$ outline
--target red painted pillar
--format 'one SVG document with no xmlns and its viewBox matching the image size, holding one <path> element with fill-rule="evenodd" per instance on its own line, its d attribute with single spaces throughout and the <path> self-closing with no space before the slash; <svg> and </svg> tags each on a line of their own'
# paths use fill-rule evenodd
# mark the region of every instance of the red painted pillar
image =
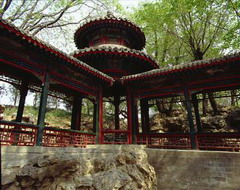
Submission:
<svg viewBox="0 0 240 190">
<path fill-rule="evenodd" d="M 42 87 L 40 102 L 38 117 L 38 119 L 37 124 L 39 128 L 38 127 L 37 141 L 37 145 L 40 146 L 42 145 L 43 134 L 44 130 L 44 125 L 45 117 L 47 106 L 47 101 L 49 89 L 50 81 L 50 76 L 48 72 L 46 71 L 44 75 L 44 77 Z"/>
<path fill-rule="evenodd" d="M 132 118 L 133 118 L 132 115 L 132 109 L 133 105 L 132 96 L 131 92 L 129 88 L 127 88 L 127 109 L 128 125 L 128 144 L 132 144 L 133 142 L 132 131 L 133 133 L 132 127 L 133 127 L 132 123 L 133 125 Z"/>
<path fill-rule="evenodd" d="M 114 96 L 114 100 L 115 114 L 115 130 L 119 130 L 120 128 L 119 113 L 120 98 L 119 96 Z"/>
<path fill-rule="evenodd" d="M 190 97 L 191 97 L 190 94 L 191 94 L 187 85 L 184 88 L 184 95 L 186 104 L 187 112 L 188 121 L 190 130 L 191 144 L 192 149 L 196 149 L 196 143 L 195 130 L 193 118 L 192 111 L 192 105 Z"/>
<path fill-rule="evenodd" d="M 141 112 L 141 117 L 142 127 L 142 131 L 143 133 L 150 132 L 149 116 L 149 109 L 148 100 L 146 99 L 142 99 L 140 100 Z"/>
<path fill-rule="evenodd" d="M 78 96 L 74 97 L 74 99 L 72 111 L 71 127 L 71 129 L 76 130 L 81 130 L 81 118 L 82 102 L 82 98 L 81 96 Z"/>
<path fill-rule="evenodd" d="M 98 116 L 97 109 L 97 103 L 95 100 L 93 103 L 94 107 L 93 116 L 93 133 L 97 133 L 97 125 L 98 127 L 97 123 L 98 121 L 97 120 Z"/>
<path fill-rule="evenodd" d="M 104 141 L 103 130 L 103 99 L 102 90 L 102 86 L 99 91 L 98 98 L 98 109 L 99 115 L 98 120 L 99 124 L 98 122 L 99 126 L 99 133 L 98 136 L 100 145 L 101 143 L 102 145 Z"/>
<path fill-rule="evenodd" d="M 28 91 L 29 81 L 25 79 L 24 81 L 23 79 L 21 84 L 20 91 L 20 98 L 17 112 L 16 121 L 17 122 L 22 122 L 22 120 L 24 109 L 25 102 Z"/>
<path fill-rule="evenodd" d="M 134 116 L 135 120 L 135 134 L 138 134 L 139 132 L 139 128 L 138 113 L 138 104 L 136 99 L 135 101 L 134 108 L 135 118 Z"/>
</svg>

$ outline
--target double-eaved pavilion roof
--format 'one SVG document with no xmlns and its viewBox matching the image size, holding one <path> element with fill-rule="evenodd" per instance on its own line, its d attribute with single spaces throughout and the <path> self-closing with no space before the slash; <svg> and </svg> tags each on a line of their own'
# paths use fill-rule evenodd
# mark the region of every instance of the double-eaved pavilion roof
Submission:
<svg viewBox="0 0 240 190">
<path fill-rule="evenodd" d="M 114 84 L 114 79 L 111 77 L 101 72 L 96 69 L 77 59 L 63 52 L 49 44 L 21 30 L 20 30 L 12 24 L 9 23 L 1 19 L 0 20 L 0 29 L 3 29 L 10 33 L 20 38 L 24 41 L 46 51 L 46 52 L 51 54 L 74 66 L 75 66 L 85 72 L 89 75 L 94 76 L 98 79 L 106 82 L 110 85 Z"/>
</svg>

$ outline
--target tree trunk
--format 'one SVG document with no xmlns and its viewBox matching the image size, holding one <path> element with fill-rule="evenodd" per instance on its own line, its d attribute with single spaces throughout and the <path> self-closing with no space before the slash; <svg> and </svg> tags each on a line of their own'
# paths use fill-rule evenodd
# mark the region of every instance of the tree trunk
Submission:
<svg viewBox="0 0 240 190">
<path fill-rule="evenodd" d="M 19 96 L 19 93 L 17 89 L 15 89 L 14 94 L 14 107 L 18 106 L 17 105 L 17 101 Z"/>
<path fill-rule="evenodd" d="M 231 90 L 231 106 L 235 106 L 235 99 L 236 91 L 235 90 Z"/>
<path fill-rule="evenodd" d="M 213 93 L 208 93 L 208 97 L 213 111 L 215 116 L 216 115 L 218 114 L 218 107 L 217 103 L 214 98 L 213 95 Z M 199 49 L 201 48 L 194 49 L 193 47 L 194 51 L 193 53 L 194 55 L 194 59 L 197 60 L 202 60 L 204 55 L 204 53 Z M 206 95 L 207 94 L 203 93 L 203 100 L 202 104 L 203 114 L 205 117 L 207 113 L 207 102 Z"/>
<path fill-rule="evenodd" d="M 174 102 L 174 98 L 173 96 L 168 104 L 166 100 L 167 99 L 157 99 L 156 101 L 156 105 L 159 112 L 159 113 L 163 113 L 167 115 L 168 116 L 170 116 L 173 109 Z"/>
<path fill-rule="evenodd" d="M 156 101 L 156 105 L 159 112 L 159 113 L 163 113 L 165 109 L 165 105 L 163 101 L 163 99 L 157 99 Z"/>
<path fill-rule="evenodd" d="M 38 94 L 36 92 L 34 95 L 33 103 L 33 107 L 36 108 L 37 108 Z"/>
<path fill-rule="evenodd" d="M 203 93 L 202 96 L 203 96 L 202 105 L 202 115 L 205 116 L 207 115 L 207 104 L 206 93 Z"/>
<path fill-rule="evenodd" d="M 212 108 L 213 110 L 214 115 L 218 115 L 219 112 L 217 103 L 216 102 L 213 96 L 213 95 L 212 91 L 211 93 L 208 93 L 208 97 Z"/>
</svg>

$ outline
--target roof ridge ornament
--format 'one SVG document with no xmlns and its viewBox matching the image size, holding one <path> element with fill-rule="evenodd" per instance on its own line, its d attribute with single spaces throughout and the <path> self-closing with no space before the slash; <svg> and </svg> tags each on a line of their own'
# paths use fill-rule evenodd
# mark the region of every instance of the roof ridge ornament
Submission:
<svg viewBox="0 0 240 190">
<path fill-rule="evenodd" d="M 107 11 L 107 16 L 108 18 L 112 18 L 115 17 L 112 11 L 110 10 Z"/>
</svg>

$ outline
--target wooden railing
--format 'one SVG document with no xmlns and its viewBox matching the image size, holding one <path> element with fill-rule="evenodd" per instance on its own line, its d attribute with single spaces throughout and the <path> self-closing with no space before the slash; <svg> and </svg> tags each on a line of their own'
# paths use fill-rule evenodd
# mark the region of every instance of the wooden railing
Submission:
<svg viewBox="0 0 240 190">
<path fill-rule="evenodd" d="M 205 133 L 203 134 L 197 134 L 196 137 L 197 148 L 201 150 L 222 150 L 239 151 L 240 149 L 240 133 Z"/>
<path fill-rule="evenodd" d="M 191 149 L 191 145 L 190 136 L 189 134 L 160 134 L 162 133 L 155 134 L 147 133 L 145 134 L 139 134 L 136 136 L 136 140 L 137 144 L 144 144 L 148 146 L 149 147 L 161 148 L 168 149 Z"/>
<path fill-rule="evenodd" d="M 119 130 L 104 130 L 103 133 L 103 143 L 106 144 L 129 144 L 129 131 Z"/>
<path fill-rule="evenodd" d="M 42 146 L 63 147 L 69 146 L 78 147 L 85 147 L 90 144 L 95 144 L 96 136 L 95 134 L 91 133 L 79 132 L 81 131 L 67 130 L 49 127 L 45 127 L 43 133 L 43 137 Z M 29 146 L 33 146 L 36 145 L 36 141 L 37 137 L 38 127 L 34 125 L 24 124 L 25 123 L 12 122 L 1 120 L 0 121 L 0 144 L 3 145 Z"/>
<path fill-rule="evenodd" d="M 43 137 L 42 146 L 61 147 L 66 147 L 70 146 L 75 147 L 85 147 L 91 144 L 95 144 L 96 138 L 96 134 L 83 132 L 72 130 L 68 130 L 49 127 L 45 127 L 43 133 Z M 12 122 L 0 120 L 0 144 L 3 145 L 30 146 L 36 145 L 36 141 L 37 137 L 38 127 L 34 125 L 20 123 L 16 122 Z M 136 144 L 143 144 L 149 146 L 147 147 L 170 149 L 191 149 L 191 138 L 190 134 L 174 134 L 152 133 L 143 133 L 136 135 Z M 203 133 L 201 134 L 195 134 L 195 140 L 196 148 L 200 150 L 213 150 L 236 151 L 240 151 L 240 133 Z M 129 131 L 119 130 L 103 130 L 103 144 L 129 144 Z"/>
<path fill-rule="evenodd" d="M 86 146 L 91 144 L 95 144 L 96 136 L 95 134 L 91 133 L 80 132 L 78 131 L 72 130 L 68 130 L 60 129 L 49 127 L 45 127 L 44 130 L 42 146 L 55 147 L 65 147 L 69 146 L 78 147 L 86 147 Z"/>
<path fill-rule="evenodd" d="M 36 144 L 37 134 L 38 129 L 36 126 L 32 125 L 15 122 L 11 122 L 0 120 L 0 141 L 1 145 L 8 145 L 27 146 L 33 146 Z"/>
<path fill-rule="evenodd" d="M 240 133 L 203 133 L 199 134 L 195 134 L 195 139 L 196 149 L 203 150 L 208 150 L 235 151 L 239 151 L 240 149 Z M 172 149 L 191 149 L 191 139 L 190 134 L 165 134 L 161 133 L 155 134 L 151 133 L 145 134 L 139 134 L 135 137 L 137 137 L 137 144 L 143 144 L 148 146 L 149 147 L 161 148 Z"/>
</svg>

